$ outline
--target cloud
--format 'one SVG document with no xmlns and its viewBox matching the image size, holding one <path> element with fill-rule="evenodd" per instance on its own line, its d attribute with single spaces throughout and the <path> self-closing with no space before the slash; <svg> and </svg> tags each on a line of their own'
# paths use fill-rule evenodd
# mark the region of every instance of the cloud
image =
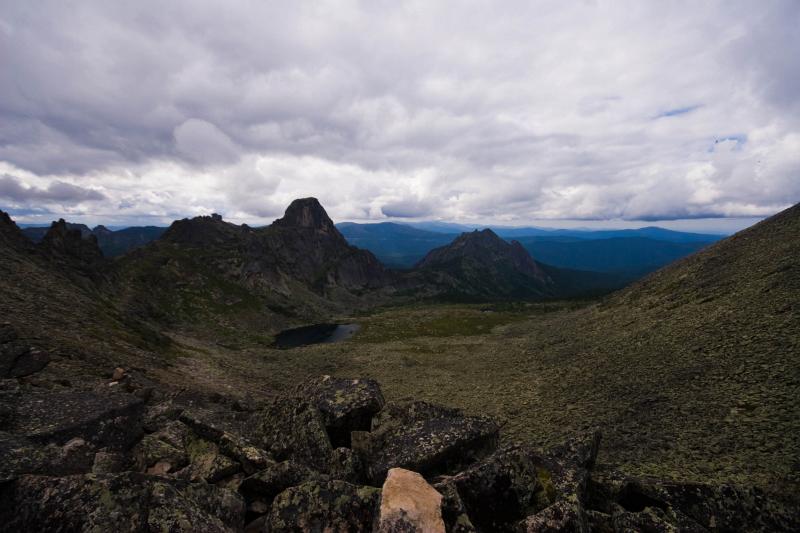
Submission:
<svg viewBox="0 0 800 533">
<path fill-rule="evenodd" d="M 690 113 L 701 107 L 701 105 L 692 105 L 668 110 L 658 114 L 656 118 L 661 118 L 678 116 Z"/>
<path fill-rule="evenodd" d="M 178 152 L 193 162 L 204 164 L 216 164 L 235 163 L 239 156 L 239 150 L 233 141 L 223 132 L 219 128 L 207 121 L 193 118 L 185 121 L 173 130 Z"/>
<path fill-rule="evenodd" d="M 15 176 L 28 198 L 64 215 L 150 221 L 217 211 L 238 220 L 261 224 L 277 217 L 293 197 L 317 195 L 336 219 L 433 218 L 525 224 L 529 220 L 767 215 L 800 199 L 800 99 L 800 65 L 794 52 L 800 47 L 800 4 L 792 0 L 754 4 L 746 0 L 646 3 L 634 1 L 566 3 L 557 1 L 490 3 L 293 2 L 290 6 L 231 0 L 222 13 L 215 2 L 178 0 L 167 5 L 150 0 L 112 6 L 99 0 L 88 0 L 77 6 L 51 0 L 34 3 L 0 0 L 0 49 L 8 50 L 0 74 L 0 171 Z M 59 182 L 106 196 L 91 199 L 59 190 Z"/>
<path fill-rule="evenodd" d="M 16 203 L 27 204 L 34 202 L 75 204 L 85 202 L 106 200 L 108 198 L 98 190 L 84 188 L 58 180 L 54 180 L 45 188 L 24 185 L 14 176 L 5 174 L 0 176 L 0 198 Z"/>
<path fill-rule="evenodd" d="M 380 207 L 381 211 L 385 216 L 393 218 L 419 218 L 428 216 L 433 213 L 433 205 L 428 201 L 421 200 L 417 198 L 407 198 L 388 203 Z"/>
</svg>

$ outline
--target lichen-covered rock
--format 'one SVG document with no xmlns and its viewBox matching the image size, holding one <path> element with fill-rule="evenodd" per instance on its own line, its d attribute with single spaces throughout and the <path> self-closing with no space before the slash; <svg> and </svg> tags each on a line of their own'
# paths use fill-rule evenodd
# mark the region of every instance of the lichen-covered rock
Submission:
<svg viewBox="0 0 800 533">
<path fill-rule="evenodd" d="M 587 486 L 597 453 L 601 436 L 598 430 L 572 438 L 543 454 L 530 452 L 531 460 L 535 463 L 542 478 L 549 487 L 551 502 L 562 499 L 583 504 L 585 499 Z"/>
<path fill-rule="evenodd" d="M 71 439 L 79 437 L 99 448 L 103 447 L 114 450 L 127 449 L 142 435 L 141 418 L 144 406 L 140 398 L 127 394 L 102 394 L 94 392 L 69 392 L 26 393 L 20 396 L 15 406 L 15 416 L 9 430 L 34 442 L 63 444 Z"/>
<path fill-rule="evenodd" d="M 426 482 L 422 476 L 415 472 L 398 468 L 394 468 L 388 471 L 386 480 L 382 486 L 379 520 L 377 531 L 381 533 L 423 532 L 430 533 L 445 533 L 445 525 L 442 516 L 442 495 Z"/>
<path fill-rule="evenodd" d="M 274 499 L 268 521 L 271 531 L 303 532 L 314 531 L 323 531 L 332 533 L 371 532 L 376 519 L 380 498 L 380 488 L 353 485 L 342 481 L 335 480 L 326 482 L 311 481 L 285 490 Z"/>
<path fill-rule="evenodd" d="M 560 500 L 541 511 L 523 520 L 516 526 L 515 530 L 520 533 L 588 533 L 590 529 L 583 509 L 580 503 L 566 500 Z M 641 531 L 635 529 L 623 531 Z"/>
<path fill-rule="evenodd" d="M 183 442 L 175 442 L 171 443 L 167 440 L 162 438 L 157 432 L 156 434 L 145 435 L 139 443 L 133 448 L 133 453 L 137 466 L 141 471 L 145 471 L 153 466 L 157 463 L 169 463 L 170 467 L 167 471 L 180 469 L 188 464 L 189 458 Z"/>
<path fill-rule="evenodd" d="M 321 474 L 307 467 L 292 461 L 283 461 L 274 464 L 259 472 L 244 479 L 239 486 L 239 491 L 248 502 L 259 500 L 269 505 L 277 495 L 289 488 L 303 483 L 307 481 L 322 481 L 325 477 Z"/>
<path fill-rule="evenodd" d="M 621 482 L 606 481 L 602 494 L 609 503 L 603 510 L 613 513 L 615 524 L 637 521 L 662 522 L 682 530 L 701 529 L 716 531 L 728 531 L 742 529 L 749 531 L 800 531 L 800 516 L 796 504 L 783 502 L 774 496 L 768 497 L 761 489 L 726 485 L 714 486 L 697 483 L 662 481 L 647 479 L 626 478 Z"/>
<path fill-rule="evenodd" d="M 185 442 L 185 448 L 188 459 L 189 465 L 176 473 L 176 477 L 196 482 L 201 481 L 209 483 L 215 483 L 236 473 L 242 469 L 240 464 L 222 453 L 216 443 L 198 436 L 192 432 L 188 432 Z"/>
<path fill-rule="evenodd" d="M 266 451 L 254 445 L 249 438 L 244 437 L 241 433 L 248 433 L 238 424 L 231 424 L 230 421 L 209 420 L 207 412 L 202 415 L 195 412 L 183 411 L 178 419 L 188 426 L 198 435 L 216 444 L 220 451 L 240 463 L 245 473 L 252 474 L 261 470 L 274 462 Z"/>
<path fill-rule="evenodd" d="M 57 478 L 36 476 L 25 476 L 3 486 L 0 493 L 0 521 L 7 531 L 158 531 L 187 532 L 194 531 L 223 532 L 238 531 L 243 527 L 244 503 L 237 493 L 205 484 L 194 484 L 133 473 L 107 475 L 82 475 Z"/>
<path fill-rule="evenodd" d="M 332 447 L 319 410 L 312 404 L 302 399 L 293 397 L 278 397 L 268 403 L 265 408 L 256 414 L 256 432 L 258 445 L 272 454 L 275 459 L 279 461 L 290 459 L 320 471 L 328 471 Z"/>
<path fill-rule="evenodd" d="M 334 447 L 350 447 L 350 432 L 355 431 L 370 430 L 372 417 L 386 404 L 379 385 L 374 379 L 344 379 L 327 376 L 321 377 L 308 380 L 297 387 L 296 395 L 308 400 L 320 410 L 325 426 Z"/>
<path fill-rule="evenodd" d="M 474 533 L 476 530 L 461 499 L 455 486 L 449 479 L 434 485 L 437 491 L 442 494 L 442 514 L 447 533 Z"/>
<path fill-rule="evenodd" d="M 356 484 L 362 484 L 366 479 L 364 465 L 360 455 L 349 448 L 337 448 L 331 453 L 330 460 L 330 465 L 328 473 L 331 479 L 336 479 L 345 481 Z"/>
<path fill-rule="evenodd" d="M 109 474 L 122 472 L 128 469 L 128 459 L 125 454 L 101 450 L 95 454 L 92 466 L 91 472 L 95 474 Z"/>
<path fill-rule="evenodd" d="M 496 448 L 499 428 L 493 420 L 482 417 L 465 416 L 460 410 L 447 408 L 423 402 L 389 403 L 373 420 L 372 433 L 359 435 L 359 450 L 366 458 L 369 481 L 377 485 L 382 484 L 389 469 L 399 467 L 415 471 L 425 476 L 453 472 L 489 454 Z"/>
<path fill-rule="evenodd" d="M 448 478 L 447 483 L 455 487 L 466 509 L 471 520 L 478 529 L 496 531 L 506 529 L 511 525 L 531 514 L 552 504 L 554 500 L 553 490 L 550 484 L 548 472 L 538 465 L 532 452 L 524 447 L 513 447 L 499 451 L 460 473 Z"/>
</svg>

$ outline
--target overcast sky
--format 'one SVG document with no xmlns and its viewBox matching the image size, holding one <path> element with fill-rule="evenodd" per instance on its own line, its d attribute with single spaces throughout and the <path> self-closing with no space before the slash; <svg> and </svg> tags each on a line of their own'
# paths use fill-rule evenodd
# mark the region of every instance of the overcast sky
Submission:
<svg viewBox="0 0 800 533">
<path fill-rule="evenodd" d="M 637 225 L 667 220 L 687 229 L 734 229 L 800 201 L 800 1 L 624 1 L 417 2 L 107 1 L 0 1 L 0 207 L 22 222 L 45 222 L 60 216 L 84 222 L 165 224 L 173 219 L 218 211 L 231 221 L 269 223 L 296 197 L 317 196 L 335 220 L 435 219 L 519 225 L 563 218 L 585 226 Z"/>
</svg>

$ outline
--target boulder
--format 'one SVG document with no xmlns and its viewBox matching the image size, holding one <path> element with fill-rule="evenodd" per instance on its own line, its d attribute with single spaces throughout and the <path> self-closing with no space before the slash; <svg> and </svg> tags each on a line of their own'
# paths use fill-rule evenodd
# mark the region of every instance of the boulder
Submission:
<svg viewBox="0 0 800 533">
<path fill-rule="evenodd" d="M 423 402 L 390 403 L 373 419 L 372 432 L 368 434 L 360 433 L 358 449 L 367 464 L 369 481 L 377 486 L 382 484 L 389 469 L 396 467 L 412 470 L 425 476 L 429 476 L 456 471 L 491 453 L 497 445 L 499 427 L 493 420 L 482 417 L 465 416 L 460 410 L 447 408 Z"/>
<path fill-rule="evenodd" d="M 759 488 L 725 485 L 714 486 L 698 483 L 663 481 L 651 479 L 626 478 L 618 475 L 592 483 L 590 505 L 596 511 L 611 517 L 616 527 L 626 527 L 655 528 L 657 524 L 664 530 L 671 528 L 683 531 L 701 531 L 705 530 L 728 531 L 742 529 L 750 531 L 800 531 L 800 515 L 797 511 L 797 502 L 783 501 L 774 495 L 768 496 Z"/>
<path fill-rule="evenodd" d="M 239 491 L 248 502 L 259 500 L 269 503 L 280 493 L 293 486 L 299 485 L 307 481 L 322 480 L 324 476 L 313 470 L 300 464 L 288 460 L 271 465 L 265 469 L 244 479 L 239 487 Z"/>
<path fill-rule="evenodd" d="M 547 482 L 552 485 L 551 490 L 551 500 L 565 499 L 584 503 L 588 481 L 598 452 L 601 435 L 599 431 L 593 431 L 572 438 L 543 454 L 531 452 L 530 456 L 541 473 L 547 477 Z"/>
<path fill-rule="evenodd" d="M 268 521 L 271 531 L 302 532 L 319 531 L 347 533 L 352 532 L 372 532 L 380 501 L 380 490 L 374 487 L 353 485 L 343 481 L 334 480 L 325 482 L 315 481 L 307 482 L 295 487 L 289 488 L 277 496 L 273 502 Z"/>
<path fill-rule="evenodd" d="M 144 406 L 140 398 L 127 394 L 102 394 L 94 392 L 69 392 L 28 393 L 20 395 L 16 402 L 14 419 L 9 430 L 34 442 L 62 444 L 78 436 L 98 448 L 106 447 L 110 450 L 126 450 L 142 435 L 141 418 Z"/>
<path fill-rule="evenodd" d="M 242 435 L 245 431 L 244 424 L 233 423 L 229 420 L 223 420 L 219 418 L 212 420 L 208 418 L 215 415 L 207 412 L 201 414 L 193 411 L 183 411 L 178 419 L 192 429 L 194 433 L 205 439 L 214 443 L 222 453 L 239 462 L 246 474 L 252 474 L 261 470 L 274 462 L 266 451 L 254 445 L 250 439 Z"/>
<path fill-rule="evenodd" d="M 45 352 L 21 342 L 15 329 L 8 323 L 0 324 L 0 378 L 18 378 L 33 374 L 43 369 L 50 361 L 49 355 Z"/>
<path fill-rule="evenodd" d="M 590 529 L 584 512 L 580 503 L 563 500 L 559 501 L 547 507 L 543 510 L 523 520 L 516 526 L 515 530 L 520 533 L 589 533 Z M 639 529 L 621 529 L 622 532 L 635 531 L 650 531 Z"/>
<path fill-rule="evenodd" d="M 158 463 L 171 465 L 166 471 L 177 470 L 189 464 L 189 457 L 186 450 L 186 441 L 189 435 L 189 431 L 187 427 L 179 422 L 174 422 L 158 432 L 144 436 L 140 442 L 133 448 L 133 455 L 140 471 L 145 471 Z"/>
<path fill-rule="evenodd" d="M 360 455 L 349 448 L 337 448 L 331 453 L 330 466 L 328 473 L 331 479 L 336 479 L 358 484 L 365 482 L 365 478 L 364 465 Z"/>
<path fill-rule="evenodd" d="M 216 443 L 198 436 L 192 432 L 188 432 L 185 443 L 185 447 L 189 462 L 188 466 L 175 474 L 181 478 L 196 482 L 201 481 L 209 483 L 215 483 L 240 471 L 241 465 L 222 453 Z"/>
<path fill-rule="evenodd" d="M 290 459 L 323 472 L 328 470 L 332 446 L 324 425 L 322 416 L 317 408 L 309 402 L 297 397 L 278 397 L 269 402 L 266 407 L 255 415 L 257 445 L 270 452 L 277 461 Z"/>
<path fill-rule="evenodd" d="M 445 526 L 442 516 L 442 495 L 426 482 L 422 476 L 415 472 L 398 468 L 394 468 L 389 470 L 381 492 L 381 496 L 379 520 L 377 531 L 381 533 L 394 533 L 423 531 L 427 533 L 445 533 Z"/>
<path fill-rule="evenodd" d="M 473 524 L 461 499 L 456 488 L 452 483 L 446 481 L 434 485 L 437 491 L 442 494 L 442 514 L 445 524 L 445 528 L 448 533 L 473 533 L 477 531 Z"/>
<path fill-rule="evenodd" d="M 109 474 L 122 472 L 128 469 L 128 459 L 124 454 L 101 450 L 95 454 L 91 472 L 95 474 Z"/>
<path fill-rule="evenodd" d="M 323 376 L 309 380 L 297 387 L 296 395 L 305 398 L 318 408 L 322 415 L 325 426 L 334 447 L 350 447 L 350 432 L 370 430 L 372 417 L 379 412 L 385 403 L 379 384 L 373 379 L 345 379 Z"/>
<path fill-rule="evenodd" d="M 446 479 L 445 483 L 454 486 L 473 524 L 481 530 L 498 531 L 506 529 L 528 515 L 545 508 L 554 501 L 553 489 L 549 480 L 550 473 L 538 465 L 534 455 L 530 450 L 523 447 L 512 447 L 500 451 L 473 465 L 464 471 Z"/>
<path fill-rule="evenodd" d="M 121 474 L 83 475 L 60 477 L 24 476 L 0 488 L 0 521 L 8 531 L 114 531 L 229 532 L 242 530 L 244 523 L 244 501 L 234 492 L 204 484 L 195 484 L 129 472 Z"/>
</svg>

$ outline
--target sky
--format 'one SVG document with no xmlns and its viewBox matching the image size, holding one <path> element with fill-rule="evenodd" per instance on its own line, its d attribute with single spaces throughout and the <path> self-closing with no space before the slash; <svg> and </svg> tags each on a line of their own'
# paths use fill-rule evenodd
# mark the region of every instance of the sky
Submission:
<svg viewBox="0 0 800 533">
<path fill-rule="evenodd" d="M 511 225 L 618 227 L 654 225 L 690 230 L 733 231 L 800 201 L 800 3 L 794 0 L 726 1 L 389 1 L 106 1 L 0 1 L 0 207 L 22 223 L 47 222 L 55 218 L 111 225 L 168 224 L 171 220 L 216 212 L 235 222 L 265 224 L 280 216 L 292 198 L 316 196 L 336 221 L 434 220 Z"/>
</svg>

